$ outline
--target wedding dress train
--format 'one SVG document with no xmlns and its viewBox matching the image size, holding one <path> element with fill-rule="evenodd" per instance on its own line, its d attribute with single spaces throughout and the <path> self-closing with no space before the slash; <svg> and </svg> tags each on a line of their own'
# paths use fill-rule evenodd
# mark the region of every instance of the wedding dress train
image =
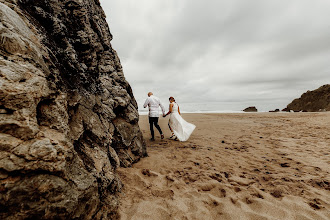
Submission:
<svg viewBox="0 0 330 220">
<path fill-rule="evenodd" d="M 185 121 L 181 116 L 178 111 L 178 105 L 177 103 L 173 103 L 172 111 L 170 115 L 169 122 L 169 124 L 175 135 L 180 141 L 187 141 L 192 133 L 196 127 L 196 126 L 192 124 Z"/>
</svg>

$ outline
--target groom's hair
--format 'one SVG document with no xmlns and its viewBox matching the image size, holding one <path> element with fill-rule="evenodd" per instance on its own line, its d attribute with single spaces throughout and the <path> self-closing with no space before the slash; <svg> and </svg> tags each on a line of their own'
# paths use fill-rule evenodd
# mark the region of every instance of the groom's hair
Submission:
<svg viewBox="0 0 330 220">
<path fill-rule="evenodd" d="M 154 94 L 151 92 L 149 92 L 148 95 L 149 97 Z"/>
<path fill-rule="evenodd" d="M 175 103 L 175 101 L 174 97 L 170 97 L 169 100 L 173 100 Z"/>
</svg>

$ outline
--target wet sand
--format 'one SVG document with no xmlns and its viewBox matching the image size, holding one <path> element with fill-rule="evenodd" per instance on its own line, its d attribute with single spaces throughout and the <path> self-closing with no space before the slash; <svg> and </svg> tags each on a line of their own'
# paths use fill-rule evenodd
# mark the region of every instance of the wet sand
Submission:
<svg viewBox="0 0 330 220">
<path fill-rule="evenodd" d="M 120 213 L 122 219 L 300 219 L 330 219 L 330 113 L 270 113 L 226 114 L 183 114 L 184 119 L 198 126 L 187 142 L 169 140 L 170 133 L 167 124 L 168 118 L 160 118 L 160 125 L 165 134 L 165 139 L 161 140 L 156 130 L 156 141 L 150 142 L 150 134 L 147 116 L 140 116 L 140 126 L 147 143 L 149 156 L 142 159 L 131 168 L 120 168 L 119 173 L 124 185 L 121 197 Z"/>
</svg>

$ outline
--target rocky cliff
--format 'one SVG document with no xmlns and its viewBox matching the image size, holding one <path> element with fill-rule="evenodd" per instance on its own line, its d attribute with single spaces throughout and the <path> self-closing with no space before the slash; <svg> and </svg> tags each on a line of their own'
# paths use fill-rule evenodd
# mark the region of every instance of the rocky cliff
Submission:
<svg viewBox="0 0 330 220">
<path fill-rule="evenodd" d="M 118 203 L 117 195 L 122 185 L 115 171 L 118 166 L 129 166 L 141 157 L 146 156 L 146 149 L 141 132 L 138 126 L 138 117 L 137 104 L 133 96 L 130 86 L 125 79 L 120 61 L 110 42 L 112 38 L 102 9 L 98 0 L 0 0 L 0 214 L 0 219 L 118 219 L 117 212 Z"/>
<path fill-rule="evenodd" d="M 246 108 L 242 111 L 247 112 L 258 112 L 257 108 L 255 106 L 251 106 Z"/>
<path fill-rule="evenodd" d="M 291 110 L 296 111 L 305 111 L 309 112 L 326 111 L 330 111 L 330 84 L 326 84 L 328 85 L 324 85 L 317 89 L 312 91 L 308 91 L 301 96 L 301 97 L 292 101 L 284 110 L 289 111 Z"/>
</svg>

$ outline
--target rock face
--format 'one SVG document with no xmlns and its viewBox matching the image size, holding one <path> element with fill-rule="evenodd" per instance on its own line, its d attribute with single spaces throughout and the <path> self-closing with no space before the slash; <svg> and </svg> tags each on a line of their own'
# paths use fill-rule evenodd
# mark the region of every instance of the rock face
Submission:
<svg viewBox="0 0 330 220">
<path fill-rule="evenodd" d="M 257 112 L 258 111 L 256 107 L 254 106 L 250 106 L 252 107 L 248 107 L 243 110 L 245 112 Z"/>
<path fill-rule="evenodd" d="M 144 141 L 138 125 L 139 116 L 136 103 L 129 85 L 125 79 L 119 59 L 110 42 L 112 38 L 102 9 L 98 0 L 0 0 L 0 154 L 0 219 L 118 219 L 117 210 L 118 204 L 117 195 L 122 186 L 115 169 L 120 165 L 126 167 L 147 155 Z"/>
<path fill-rule="evenodd" d="M 305 93 L 299 98 L 292 101 L 284 110 L 287 111 L 293 110 L 294 111 L 312 112 L 325 111 L 330 111 L 330 84 L 326 84 L 317 89 L 312 91 L 308 91 Z"/>
<path fill-rule="evenodd" d="M 276 110 L 271 110 L 268 112 L 280 112 L 280 110 L 278 109 L 274 109 Z"/>
</svg>

